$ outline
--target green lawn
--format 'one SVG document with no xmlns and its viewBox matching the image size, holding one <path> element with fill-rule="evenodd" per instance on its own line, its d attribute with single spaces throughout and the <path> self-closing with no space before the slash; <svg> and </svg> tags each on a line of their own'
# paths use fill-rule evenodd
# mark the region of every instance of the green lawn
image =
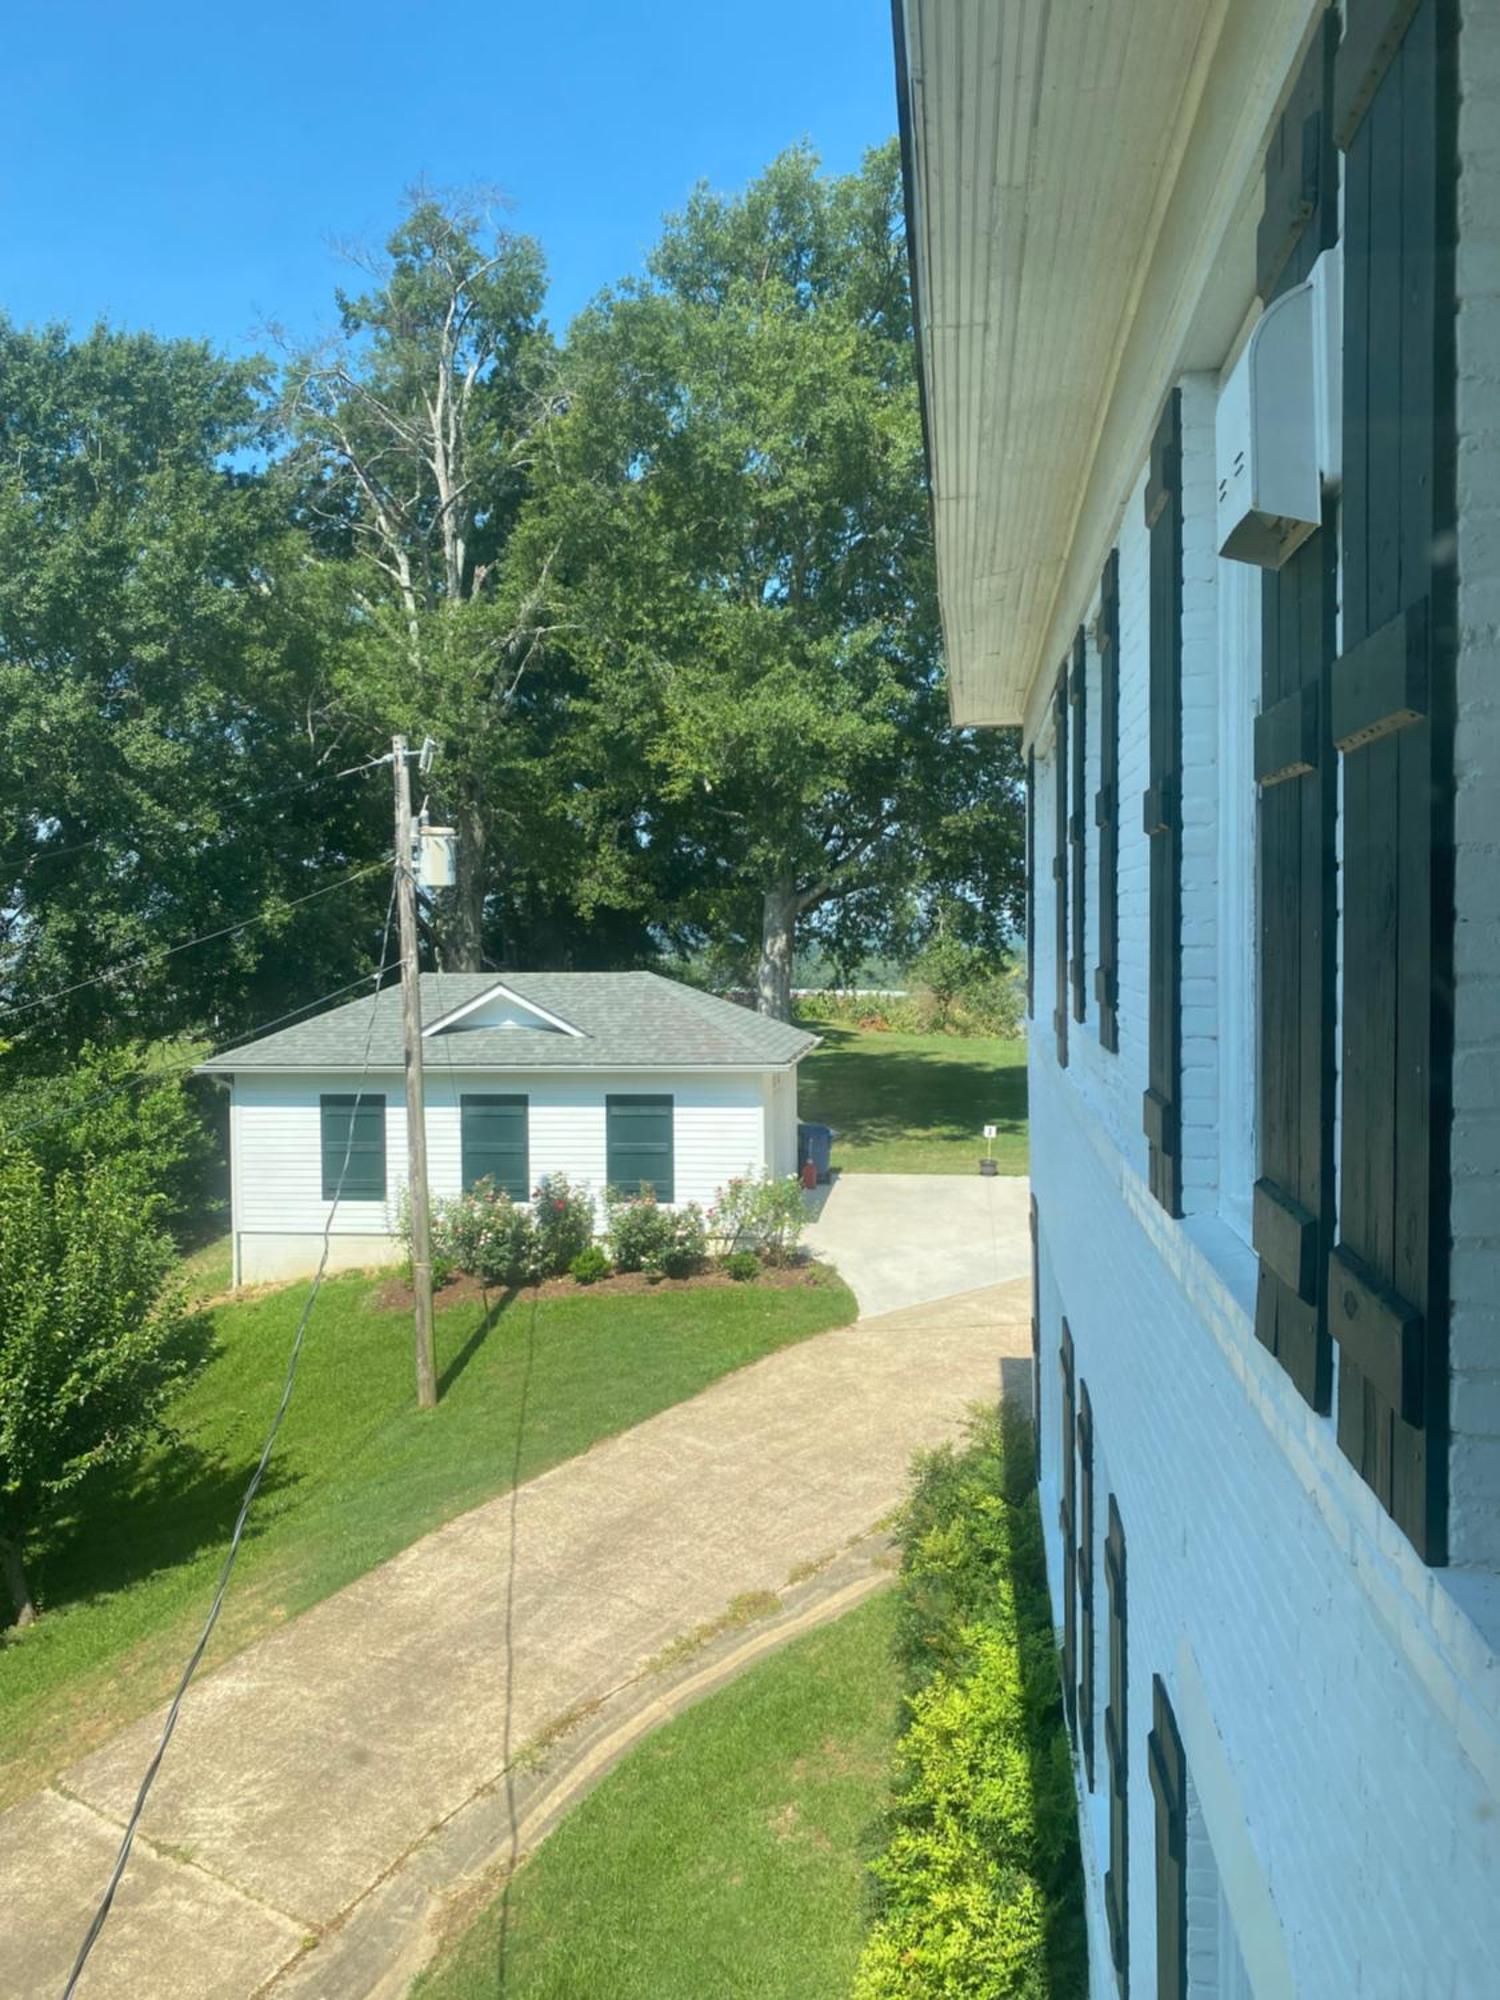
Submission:
<svg viewBox="0 0 1500 2000">
<path fill-rule="evenodd" d="M 867 1928 L 865 1865 L 886 1795 L 899 1710 L 900 1676 L 893 1652 L 894 1594 L 884 1591 L 833 1624 L 794 1643 L 648 1738 L 570 1815 L 413 1991 L 418 2000 L 573 2000 L 589 1994 L 621 2000 L 838 2000 L 847 1994 Z"/>
<path fill-rule="evenodd" d="M 442 1402 L 432 1414 L 415 1410 L 410 1314 L 377 1306 L 378 1281 L 354 1275 L 327 1282 L 314 1310 L 294 1401 L 244 1546 L 211 1658 L 215 1660 L 310 1606 L 449 1518 L 679 1401 L 756 1357 L 855 1317 L 855 1299 L 831 1272 L 816 1267 L 808 1284 L 520 1299 L 487 1312 L 475 1301 L 439 1311 L 435 1330 Z M 280 1391 L 284 1362 L 305 1289 L 301 1284 L 215 1308 L 218 1354 L 173 1414 L 180 1442 L 154 1455 L 128 1482 L 101 1488 L 31 1568 L 44 1616 L 27 1633 L 0 1636 L 0 1808 L 167 1694 L 205 1611 L 240 1498 Z"/>
<path fill-rule="evenodd" d="M 1024 1039 L 982 1039 L 863 1030 L 807 1018 L 801 1022 L 823 1036 L 823 1043 L 801 1066 L 799 1116 L 834 1127 L 833 1166 L 847 1172 L 928 1173 L 974 1173 L 985 1147 L 981 1129 L 988 1122 L 999 1127 L 993 1153 L 1003 1174 L 1025 1174 L 1028 1166 L 1026 1044 Z"/>
</svg>

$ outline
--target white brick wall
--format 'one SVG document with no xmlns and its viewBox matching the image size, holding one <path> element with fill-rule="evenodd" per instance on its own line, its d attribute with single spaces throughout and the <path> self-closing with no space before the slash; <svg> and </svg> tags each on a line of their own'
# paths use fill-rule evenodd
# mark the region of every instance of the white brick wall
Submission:
<svg viewBox="0 0 1500 2000">
<path fill-rule="evenodd" d="M 1058 1315 L 1066 1312 L 1096 1420 L 1096 1673 L 1101 1715 L 1108 1670 L 1101 1545 L 1109 1492 L 1116 1493 L 1126 1531 L 1129 1575 L 1130 1923 L 1135 1990 L 1149 1992 L 1154 1962 L 1154 1805 L 1143 1763 L 1153 1671 L 1164 1677 L 1197 1783 L 1203 1760 L 1190 1691 L 1200 1685 L 1249 1861 L 1230 1897 L 1237 1928 L 1260 1945 L 1261 1963 L 1290 1967 L 1290 1986 L 1257 1978 L 1255 1992 L 1467 1999 L 1492 1991 L 1500 1929 L 1500 1669 L 1476 1619 L 1500 1631 L 1500 1606 L 1447 1573 L 1427 1571 L 1341 1457 L 1330 1422 L 1313 1414 L 1254 1336 L 1250 1316 L 1185 1225 L 1165 1218 L 1053 1064 L 1032 1060 L 1032 1151 L 1042 1244 L 1043 1513 L 1054 1596 L 1058 1579 Z M 1100 1789 L 1086 1808 L 1094 1992 L 1112 1992 L 1097 1892 L 1105 1861 Z"/>
<path fill-rule="evenodd" d="M 1456 763 L 1455 1114 L 1452 1141 L 1453 1197 L 1450 1552 L 1455 1562 L 1500 1566 L 1500 813 L 1500 340 L 1500 7 L 1466 5 L 1460 48 L 1461 89 L 1457 340 L 1459 649 Z"/>
<path fill-rule="evenodd" d="M 1190 1943 L 1194 1996 L 1298 1995 L 1469 2000 L 1496 1990 L 1500 1951 L 1500 1404 L 1500 364 L 1500 9 L 1467 7 L 1463 31 L 1458 355 L 1460 619 L 1453 1256 L 1453 1568 L 1428 1570 L 1339 1452 L 1334 1423 L 1313 1413 L 1253 1336 L 1254 1261 L 1218 1217 L 1221 1134 L 1232 1111 L 1214 1070 L 1234 958 L 1222 949 L 1225 855 L 1223 710 L 1229 669 L 1216 619 L 1205 471 L 1212 384 L 1185 382 L 1184 713 L 1184 1109 L 1186 1221 L 1173 1223 L 1146 1194 L 1139 1104 L 1146 1080 L 1147 864 L 1138 803 L 1146 782 L 1147 566 L 1140 480 L 1121 518 L 1120 1055 L 1098 1049 L 1096 1010 L 1071 1030 L 1069 1072 L 1058 1073 L 1050 1033 L 1037 1033 L 1030 1052 L 1033 1184 L 1039 1205 L 1043 1392 L 1042 1503 L 1054 1599 L 1058 1586 L 1058 1318 L 1066 1312 L 1095 1416 L 1096 1685 L 1101 1719 L 1108 1680 L 1101 1541 L 1112 1491 L 1125 1521 L 1129 1564 L 1130 1928 L 1134 1990 L 1150 1991 L 1154 1973 L 1154 1807 L 1143 1760 L 1153 1672 L 1166 1682 L 1205 1809 L 1197 1821 Z M 1102 1747 L 1095 1792 L 1081 1797 L 1094 1992 L 1115 1990 L 1101 1919 L 1107 1823 Z M 1038 1022 L 1051 1020 L 1051 894 L 1038 911 Z M 1234 1953 L 1210 1951 L 1207 1864 L 1214 1862 Z M 1039 764 L 1039 854 L 1052 855 L 1051 799 Z M 1097 731 L 1090 743 L 1090 797 L 1097 782 Z"/>
</svg>

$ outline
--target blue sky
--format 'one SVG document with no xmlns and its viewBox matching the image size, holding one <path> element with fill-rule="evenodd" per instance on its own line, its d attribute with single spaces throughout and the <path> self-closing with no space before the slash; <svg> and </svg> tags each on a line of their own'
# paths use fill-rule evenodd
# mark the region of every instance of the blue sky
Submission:
<svg viewBox="0 0 1500 2000">
<path fill-rule="evenodd" d="M 339 240 L 379 240 L 409 182 L 499 184 L 515 202 L 512 224 L 541 238 L 553 273 L 549 316 L 558 328 L 602 285 L 638 267 L 663 212 L 678 205 L 700 177 L 726 190 L 744 184 L 784 145 L 808 138 L 831 170 L 846 170 L 895 127 L 888 0 L 651 0 L 547 0 L 452 9 L 410 0 L 196 0 L 56 0 L 7 10 L 0 66 L 0 308 L 21 324 L 61 318 L 81 331 L 99 317 L 168 334 L 203 335 L 234 351 L 261 346 L 269 320 L 306 339 L 330 325 Z"/>
</svg>

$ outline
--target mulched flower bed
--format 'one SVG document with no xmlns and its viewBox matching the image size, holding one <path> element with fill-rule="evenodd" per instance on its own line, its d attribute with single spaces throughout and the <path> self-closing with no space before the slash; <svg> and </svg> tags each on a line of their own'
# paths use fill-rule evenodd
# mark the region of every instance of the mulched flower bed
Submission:
<svg viewBox="0 0 1500 2000">
<path fill-rule="evenodd" d="M 763 1267 L 753 1281 L 734 1281 L 717 1268 L 686 1278 L 649 1278 L 643 1271 L 612 1275 L 585 1287 L 566 1275 L 519 1287 L 486 1288 L 469 1275 L 460 1275 L 433 1294 L 437 1309 L 504 1296 L 516 1299 L 542 1299 L 566 1296 L 620 1293 L 674 1292 L 748 1288 L 781 1289 L 814 1286 L 821 1282 L 819 1267 L 805 1262 L 784 1267 Z M 391 1278 L 382 1285 L 375 1302 L 383 1309 L 411 1309 L 414 1303 L 412 1286 L 405 1279 Z"/>
</svg>

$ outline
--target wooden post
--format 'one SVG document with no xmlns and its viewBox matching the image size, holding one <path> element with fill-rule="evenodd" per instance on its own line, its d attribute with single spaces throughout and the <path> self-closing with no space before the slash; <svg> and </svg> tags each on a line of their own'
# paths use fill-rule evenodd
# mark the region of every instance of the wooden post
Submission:
<svg viewBox="0 0 1500 2000">
<path fill-rule="evenodd" d="M 400 943 L 412 1276 L 414 1293 L 417 1400 L 423 1410 L 436 1407 L 437 1398 L 434 1355 L 430 1217 L 426 1140 L 421 1010 L 408 748 L 404 735 L 393 737 L 396 875 Z"/>
</svg>

